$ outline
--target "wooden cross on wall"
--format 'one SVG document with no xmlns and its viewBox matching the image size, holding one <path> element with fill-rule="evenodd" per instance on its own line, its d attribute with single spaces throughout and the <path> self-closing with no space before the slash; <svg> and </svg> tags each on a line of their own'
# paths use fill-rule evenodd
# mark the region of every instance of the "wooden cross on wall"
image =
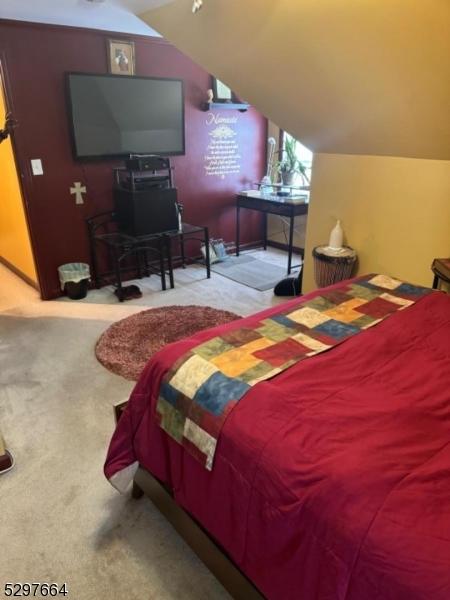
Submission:
<svg viewBox="0 0 450 600">
<path fill-rule="evenodd" d="M 75 195 L 75 203 L 78 204 L 84 204 L 83 194 L 87 193 L 86 186 L 83 186 L 81 182 L 74 182 L 74 186 L 70 188 L 70 193 L 71 195 Z"/>
</svg>

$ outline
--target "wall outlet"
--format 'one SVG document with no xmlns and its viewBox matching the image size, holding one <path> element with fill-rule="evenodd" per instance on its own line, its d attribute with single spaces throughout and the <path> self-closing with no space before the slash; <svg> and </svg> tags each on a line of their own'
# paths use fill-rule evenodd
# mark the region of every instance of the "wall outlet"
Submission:
<svg viewBox="0 0 450 600">
<path fill-rule="evenodd" d="M 43 175 L 43 168 L 41 159 L 31 159 L 31 164 L 33 175 L 37 176 L 39 175 Z"/>
</svg>

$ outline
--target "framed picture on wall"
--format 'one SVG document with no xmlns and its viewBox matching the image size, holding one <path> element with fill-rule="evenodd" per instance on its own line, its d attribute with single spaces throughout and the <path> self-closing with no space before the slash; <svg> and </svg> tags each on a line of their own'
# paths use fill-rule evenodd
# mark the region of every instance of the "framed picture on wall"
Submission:
<svg viewBox="0 0 450 600">
<path fill-rule="evenodd" d="M 134 43 L 130 41 L 124 41 L 109 39 L 107 43 L 108 53 L 108 64 L 110 73 L 120 75 L 135 75 L 135 52 Z"/>
<path fill-rule="evenodd" d="M 233 93 L 229 87 L 218 79 L 214 77 L 212 79 L 212 87 L 214 95 L 214 102 L 232 102 L 234 97 Z"/>
</svg>

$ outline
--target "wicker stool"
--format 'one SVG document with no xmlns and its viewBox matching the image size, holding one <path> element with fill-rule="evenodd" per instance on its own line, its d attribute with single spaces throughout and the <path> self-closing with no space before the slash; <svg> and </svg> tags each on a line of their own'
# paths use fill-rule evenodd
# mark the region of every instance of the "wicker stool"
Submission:
<svg viewBox="0 0 450 600">
<path fill-rule="evenodd" d="M 313 249 L 315 282 L 319 288 L 330 285 L 351 277 L 353 269 L 357 259 L 356 251 L 346 245 L 339 253 L 331 249 L 327 246 L 318 246 Z"/>
</svg>

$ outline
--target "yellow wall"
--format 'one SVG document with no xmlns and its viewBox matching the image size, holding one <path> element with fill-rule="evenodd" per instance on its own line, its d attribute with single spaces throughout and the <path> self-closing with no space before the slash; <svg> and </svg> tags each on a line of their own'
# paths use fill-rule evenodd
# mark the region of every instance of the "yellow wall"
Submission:
<svg viewBox="0 0 450 600">
<path fill-rule="evenodd" d="M 306 258 L 304 278 L 304 290 L 309 291 L 314 288 L 312 250 L 314 246 L 326 243 L 337 218 L 341 219 L 348 244 L 357 250 L 359 258 L 359 273 L 380 272 L 430 287 L 433 278 L 430 268 L 433 257 L 450 257 L 450 162 L 386 157 L 316 154 L 314 158 L 311 195 L 306 242 Z"/>
<path fill-rule="evenodd" d="M 218 77 L 275 123 L 298 139 L 314 152 L 346 154 L 396 156 L 450 160 L 448 108 L 450 104 L 450 0 L 244 0 L 205 0 L 202 10 L 192 16 L 192 0 L 178 0 L 170 4 L 147 12 L 143 18 L 177 47 Z"/>
<path fill-rule="evenodd" d="M 10 138 L 0 143 L 0 256 L 33 281 L 37 283 L 37 277 L 32 252 L 19 183 Z M 0 123 L 4 124 L 5 110 L 5 104 L 1 89 L 1 79 L 0 82 Z"/>
<path fill-rule="evenodd" d="M 191 15 L 192 0 L 178 0 L 163 7 L 148 11 L 142 18 L 188 55 L 222 80 L 274 122 L 297 138 L 314 152 L 310 208 L 307 223 L 304 287 L 307 291 L 314 287 L 311 251 L 315 245 L 327 242 L 336 218 L 342 219 L 348 241 L 358 252 L 361 272 L 378 271 L 429 286 L 433 280 L 430 268 L 433 257 L 450 256 L 450 202 L 449 161 L 450 47 L 450 2 L 446 0 L 269 0 L 228 0 L 224 2 L 207 1 L 195 16 Z"/>
</svg>

